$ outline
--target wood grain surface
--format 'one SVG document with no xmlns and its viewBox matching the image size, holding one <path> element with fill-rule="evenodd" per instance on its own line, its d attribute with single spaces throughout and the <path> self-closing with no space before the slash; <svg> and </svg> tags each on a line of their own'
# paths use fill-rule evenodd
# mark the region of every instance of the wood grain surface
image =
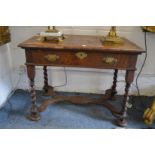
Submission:
<svg viewBox="0 0 155 155">
<path fill-rule="evenodd" d="M 99 36 L 93 36 L 75 35 L 66 35 L 64 41 L 63 41 L 59 43 L 52 43 L 51 41 L 47 41 L 41 42 L 37 40 L 40 37 L 38 36 L 34 36 L 31 38 L 18 45 L 19 47 L 24 48 L 37 48 L 58 50 L 85 50 L 106 52 L 121 53 L 141 53 L 145 52 L 144 50 L 135 44 L 124 38 L 123 37 L 124 43 L 123 45 L 103 45 L 101 41 L 100 42 L 101 37 Z"/>
</svg>

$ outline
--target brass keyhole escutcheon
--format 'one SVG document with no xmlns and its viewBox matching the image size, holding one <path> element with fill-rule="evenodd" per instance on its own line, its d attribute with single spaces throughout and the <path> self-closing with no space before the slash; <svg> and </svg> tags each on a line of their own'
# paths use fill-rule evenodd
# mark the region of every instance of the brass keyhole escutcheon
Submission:
<svg viewBox="0 0 155 155">
<path fill-rule="evenodd" d="M 83 52 L 79 52 L 75 54 L 77 55 L 76 56 L 80 59 L 82 60 L 83 59 L 87 57 L 87 53 Z"/>
<path fill-rule="evenodd" d="M 107 64 L 111 64 L 109 65 L 113 64 L 116 64 L 118 60 L 117 58 L 111 57 L 105 57 L 107 58 L 103 58 L 103 62 Z"/>
<path fill-rule="evenodd" d="M 45 57 L 48 61 L 52 62 L 56 62 L 59 58 L 59 56 L 55 54 L 48 54 L 50 55 L 46 55 Z"/>
</svg>

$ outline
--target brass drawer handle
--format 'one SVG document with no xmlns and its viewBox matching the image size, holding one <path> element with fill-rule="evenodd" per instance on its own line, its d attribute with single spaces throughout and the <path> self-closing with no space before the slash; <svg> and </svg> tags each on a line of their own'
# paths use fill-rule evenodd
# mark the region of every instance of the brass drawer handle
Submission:
<svg viewBox="0 0 155 155">
<path fill-rule="evenodd" d="M 48 61 L 52 62 L 56 62 L 59 58 L 59 56 L 55 54 L 48 54 L 50 55 L 46 55 L 45 57 Z"/>
<path fill-rule="evenodd" d="M 103 62 L 107 64 L 115 64 L 119 61 L 118 60 L 117 58 L 109 57 L 105 57 L 107 58 L 103 58 Z"/>
<path fill-rule="evenodd" d="M 76 56 L 80 59 L 82 60 L 83 59 L 87 57 L 87 53 L 83 52 L 79 52 L 75 54 L 77 55 Z"/>
</svg>

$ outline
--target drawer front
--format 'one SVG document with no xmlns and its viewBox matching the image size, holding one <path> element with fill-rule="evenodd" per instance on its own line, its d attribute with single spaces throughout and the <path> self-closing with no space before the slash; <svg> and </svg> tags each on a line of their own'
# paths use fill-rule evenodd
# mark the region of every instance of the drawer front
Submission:
<svg viewBox="0 0 155 155">
<path fill-rule="evenodd" d="M 81 67 L 100 68 L 107 68 L 111 69 L 114 68 L 118 68 L 123 69 L 136 67 L 135 66 L 137 56 L 133 55 L 121 54 L 111 54 L 107 53 L 97 52 L 75 51 L 32 51 L 26 53 L 29 54 L 31 53 L 31 56 L 27 57 L 27 63 L 34 63 L 37 65 L 62 66 Z"/>
</svg>

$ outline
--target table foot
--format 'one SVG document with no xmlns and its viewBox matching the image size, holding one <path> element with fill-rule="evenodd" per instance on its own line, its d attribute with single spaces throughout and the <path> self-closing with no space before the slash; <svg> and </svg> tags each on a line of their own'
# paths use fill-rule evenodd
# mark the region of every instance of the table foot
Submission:
<svg viewBox="0 0 155 155">
<path fill-rule="evenodd" d="M 39 121 L 40 119 L 41 118 L 39 113 L 37 113 L 31 112 L 30 114 L 26 116 L 26 118 L 32 121 Z"/>
<path fill-rule="evenodd" d="M 120 119 L 116 119 L 115 122 L 116 125 L 122 127 L 126 127 L 127 125 L 127 124 L 126 120 L 122 119 L 124 120 Z"/>
<path fill-rule="evenodd" d="M 27 117 L 28 119 L 32 121 L 36 121 L 40 120 L 41 116 L 40 118 L 40 114 L 38 110 L 38 107 L 33 105 L 31 108 L 31 110 L 28 116 Z"/>
</svg>

